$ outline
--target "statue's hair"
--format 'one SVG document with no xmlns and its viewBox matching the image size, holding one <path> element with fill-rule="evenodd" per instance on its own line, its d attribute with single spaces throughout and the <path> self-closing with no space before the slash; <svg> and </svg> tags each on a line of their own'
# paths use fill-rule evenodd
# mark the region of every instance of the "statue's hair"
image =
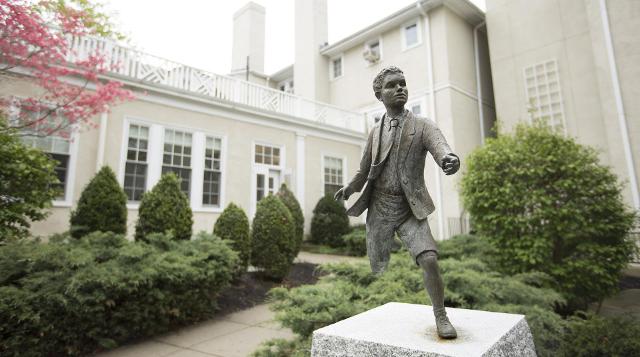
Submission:
<svg viewBox="0 0 640 357">
<path fill-rule="evenodd" d="M 384 79 L 387 75 L 396 73 L 399 74 L 403 74 L 402 70 L 395 66 L 390 66 L 381 70 L 376 76 L 373 81 L 373 89 L 374 93 L 378 93 L 381 92 Z"/>
</svg>

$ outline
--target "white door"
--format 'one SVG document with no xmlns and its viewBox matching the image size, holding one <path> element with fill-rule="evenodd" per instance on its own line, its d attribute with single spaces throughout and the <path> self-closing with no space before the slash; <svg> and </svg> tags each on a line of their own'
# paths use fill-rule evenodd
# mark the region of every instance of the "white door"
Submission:
<svg viewBox="0 0 640 357">
<path fill-rule="evenodd" d="M 255 179 L 256 185 L 254 193 L 254 196 L 256 204 L 263 198 L 270 194 L 274 194 L 278 191 L 280 184 L 280 170 L 276 170 L 263 167 L 257 167 L 256 170 L 256 175 Z"/>
</svg>

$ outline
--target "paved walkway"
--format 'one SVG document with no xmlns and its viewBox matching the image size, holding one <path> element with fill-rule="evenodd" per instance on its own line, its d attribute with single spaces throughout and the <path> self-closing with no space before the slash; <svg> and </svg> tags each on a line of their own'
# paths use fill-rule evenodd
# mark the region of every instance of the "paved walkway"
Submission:
<svg viewBox="0 0 640 357">
<path fill-rule="evenodd" d="M 124 346 L 111 351 L 99 354 L 95 357 L 203 357 L 207 356 L 224 357 L 242 357 L 249 356 L 262 342 L 275 338 L 291 339 L 295 336 L 291 330 L 280 327 L 278 322 L 274 321 L 274 313 L 270 311 L 267 304 L 261 304 L 249 309 L 217 318 L 184 328 L 161 336 L 157 336 L 145 341 Z M 359 258 L 301 252 L 296 259 L 296 262 L 306 262 L 316 264 L 332 262 L 343 262 L 362 261 L 366 262 L 366 258 Z"/>
<path fill-rule="evenodd" d="M 290 330 L 279 327 L 278 323 L 273 320 L 275 314 L 269 310 L 267 304 L 261 304 L 249 309 L 198 324 L 136 344 L 124 346 L 114 350 L 97 355 L 101 357 L 153 357 L 159 356 L 184 357 L 203 357 L 207 356 L 228 357 L 244 357 L 250 355 L 264 341 L 275 338 L 291 339 L 295 336 Z"/>
</svg>

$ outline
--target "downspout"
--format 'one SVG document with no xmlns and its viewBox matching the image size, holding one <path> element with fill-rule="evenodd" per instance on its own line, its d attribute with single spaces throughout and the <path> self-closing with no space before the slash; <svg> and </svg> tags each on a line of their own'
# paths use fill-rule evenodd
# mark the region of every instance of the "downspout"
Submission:
<svg viewBox="0 0 640 357">
<path fill-rule="evenodd" d="M 481 23 L 474 27 L 473 33 L 474 35 L 474 51 L 475 59 L 476 81 L 476 92 L 478 107 L 480 129 L 480 133 L 481 145 L 484 145 L 485 135 L 484 122 L 483 105 L 482 101 L 481 80 L 480 72 L 479 53 L 478 30 L 481 26 L 485 25 L 485 21 L 481 22 Z"/>
<path fill-rule="evenodd" d="M 96 172 L 98 172 L 102 167 L 104 163 L 104 155 L 106 143 L 106 140 L 108 116 L 107 113 L 102 113 L 100 117 L 99 140 L 98 144 L 98 148 L 96 162 Z"/>
<path fill-rule="evenodd" d="M 629 177 L 629 181 L 632 193 L 633 206 L 636 210 L 640 210 L 640 198 L 638 190 L 638 183 L 634 165 L 633 157 L 631 148 L 624 107 L 622 99 L 619 80 L 610 29 L 607 10 L 605 0 L 600 0 L 600 6 L 604 35 L 614 94 L 617 112 L 617 116 L 621 133 L 625 155 L 625 159 Z"/>
<path fill-rule="evenodd" d="M 430 115 L 432 120 L 437 123 L 436 116 L 435 88 L 433 72 L 433 59 L 431 37 L 430 18 L 429 14 L 425 12 L 422 6 L 422 1 L 417 1 L 416 6 L 425 18 L 425 29 L 427 32 L 426 41 L 429 63 L 428 68 L 429 84 L 431 89 L 430 102 Z M 436 202 L 438 218 L 438 236 L 440 240 L 444 240 L 444 224 L 443 201 L 443 197 L 441 177 L 441 167 L 436 163 L 434 163 L 435 168 L 436 180 L 437 202 Z"/>
</svg>

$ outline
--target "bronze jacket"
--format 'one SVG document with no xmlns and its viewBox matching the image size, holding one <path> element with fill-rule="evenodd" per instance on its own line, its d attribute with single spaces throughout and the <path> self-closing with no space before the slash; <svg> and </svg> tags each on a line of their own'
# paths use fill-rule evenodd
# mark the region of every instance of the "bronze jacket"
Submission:
<svg viewBox="0 0 640 357">
<path fill-rule="evenodd" d="M 424 219 L 435 210 L 433 202 L 426 188 L 424 176 L 424 169 L 427 152 L 431 153 L 437 164 L 442 168 L 442 158 L 447 154 L 453 154 L 443 135 L 434 122 L 424 117 L 414 116 L 412 112 L 405 111 L 404 123 L 402 127 L 398 157 L 398 169 L 402 189 L 415 217 L 420 220 Z M 370 131 L 366 146 L 360 164 L 359 170 L 348 185 L 355 192 L 360 192 L 366 183 L 364 191 L 352 207 L 347 210 L 347 214 L 351 216 L 359 216 L 368 208 L 373 186 L 373 182 L 378 176 L 384 166 L 384 161 L 380 162 L 372 159 L 378 157 L 381 144 L 381 126 L 385 119 L 386 114 Z"/>
</svg>

